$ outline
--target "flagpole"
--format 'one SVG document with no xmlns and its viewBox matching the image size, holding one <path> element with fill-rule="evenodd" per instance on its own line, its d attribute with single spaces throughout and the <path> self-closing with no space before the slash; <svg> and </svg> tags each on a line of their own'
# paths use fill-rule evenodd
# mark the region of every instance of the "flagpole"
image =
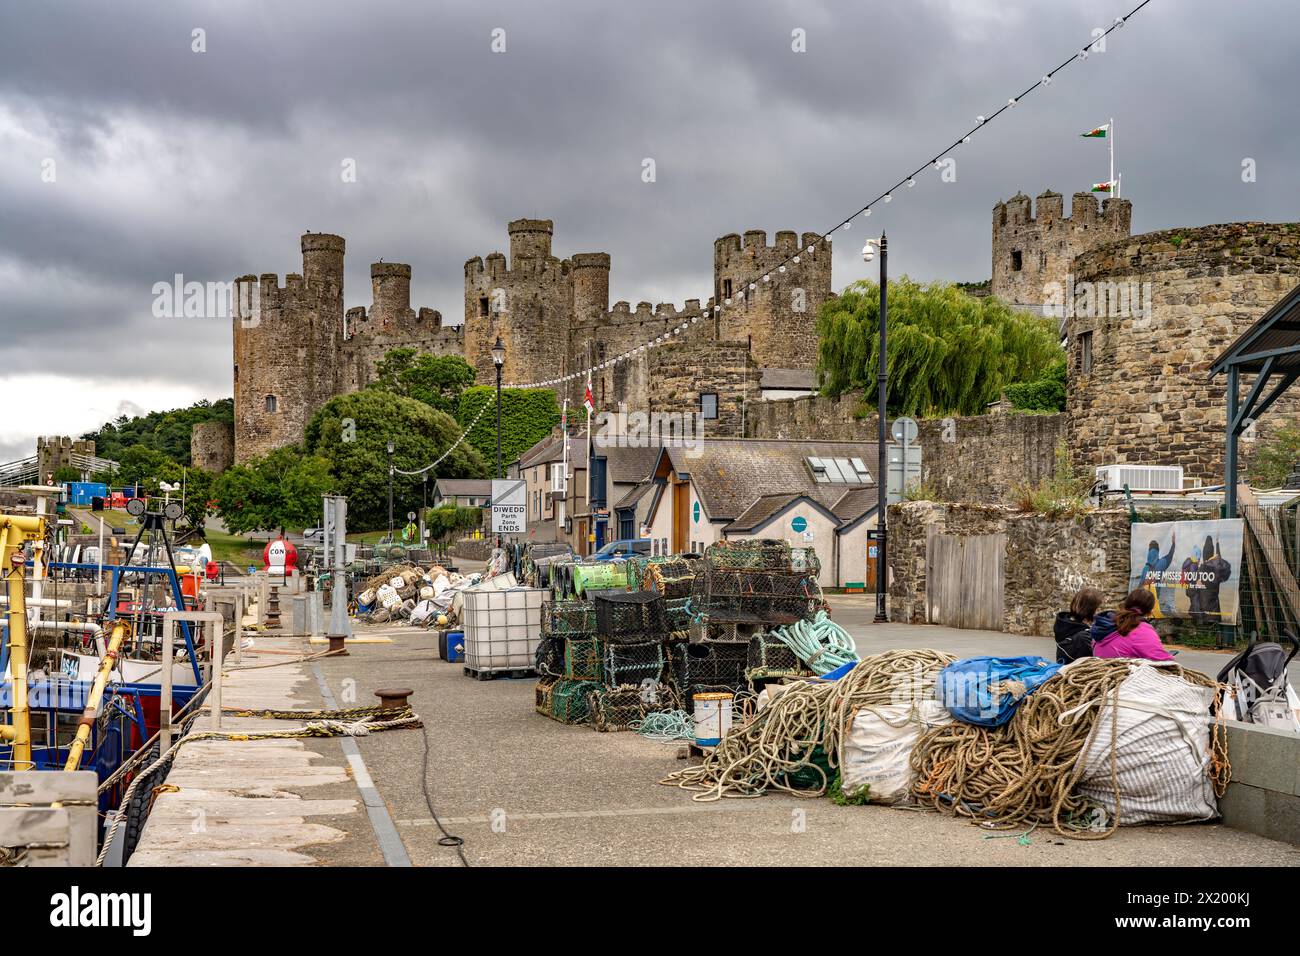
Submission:
<svg viewBox="0 0 1300 956">
<path fill-rule="evenodd" d="M 1118 188 L 1115 184 L 1114 155 L 1114 122 L 1113 117 L 1109 120 L 1110 126 L 1109 131 L 1110 165 L 1110 180 L 1112 187 L 1116 190 L 1115 195 L 1118 196 Z"/>
<path fill-rule="evenodd" d="M 592 500 L 594 452 L 594 445 L 591 422 L 594 402 L 589 400 L 584 395 L 584 401 L 587 411 L 587 440 L 588 444 L 587 469 L 588 486 L 587 491 L 587 500 L 589 519 L 587 531 L 589 536 L 588 541 L 584 543 L 584 550 L 588 543 L 594 541 L 595 525 L 595 511 Z M 592 380 L 590 368 L 587 377 L 586 393 L 590 396 Z M 583 553 L 590 554 L 590 550 Z"/>
</svg>

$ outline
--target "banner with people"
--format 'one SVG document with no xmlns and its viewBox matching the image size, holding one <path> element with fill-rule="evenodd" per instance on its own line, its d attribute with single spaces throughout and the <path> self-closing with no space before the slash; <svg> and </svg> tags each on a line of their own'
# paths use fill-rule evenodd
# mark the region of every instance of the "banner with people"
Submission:
<svg viewBox="0 0 1300 956">
<path fill-rule="evenodd" d="M 1239 585 L 1243 543 L 1243 521 L 1239 519 L 1214 519 L 1135 524 L 1131 526 L 1131 557 L 1130 590 L 1142 587 L 1152 590 L 1157 598 L 1151 618 L 1187 618 L 1203 623 L 1239 624 Z"/>
</svg>

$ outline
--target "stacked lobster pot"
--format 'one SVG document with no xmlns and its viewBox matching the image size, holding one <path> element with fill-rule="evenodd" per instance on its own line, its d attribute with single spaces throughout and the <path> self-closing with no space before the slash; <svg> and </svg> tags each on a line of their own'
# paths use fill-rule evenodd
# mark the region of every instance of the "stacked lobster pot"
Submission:
<svg viewBox="0 0 1300 956">
<path fill-rule="evenodd" d="M 674 661 L 678 687 L 686 698 L 702 690 L 751 689 L 770 680 L 802 676 L 808 674 L 792 650 L 768 633 L 770 629 L 813 617 L 825 606 L 818 583 L 820 564 L 812 548 L 793 548 L 785 541 L 770 539 L 718 542 L 708 547 L 695 575 L 692 599 L 695 611 L 690 630 L 690 646 L 680 649 Z"/>
<path fill-rule="evenodd" d="M 608 590 L 591 592 L 591 600 L 557 600 L 545 606 L 543 616 L 543 639 L 535 662 L 540 676 L 536 702 L 538 711 L 564 723 L 587 723 L 599 730 L 629 729 L 651 711 L 672 708 L 678 702 L 668 682 L 671 636 L 664 621 L 664 599 L 653 592 Z M 685 641 L 685 631 L 677 639 Z"/>
</svg>

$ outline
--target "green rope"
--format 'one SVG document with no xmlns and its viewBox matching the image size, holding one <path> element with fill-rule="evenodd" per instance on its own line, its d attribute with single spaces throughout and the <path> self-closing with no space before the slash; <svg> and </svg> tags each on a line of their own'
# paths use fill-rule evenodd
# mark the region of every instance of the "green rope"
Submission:
<svg viewBox="0 0 1300 956">
<path fill-rule="evenodd" d="M 824 610 L 818 612 L 812 621 L 803 620 L 769 631 L 770 635 L 788 646 L 804 664 L 817 675 L 826 674 L 848 663 L 859 660 L 852 638 L 844 629 L 830 619 Z"/>
<path fill-rule="evenodd" d="M 630 726 L 644 737 L 661 742 L 668 742 L 685 739 L 692 739 L 694 735 L 692 718 L 685 711 L 679 710 L 649 712 L 642 720 L 632 722 Z"/>
</svg>

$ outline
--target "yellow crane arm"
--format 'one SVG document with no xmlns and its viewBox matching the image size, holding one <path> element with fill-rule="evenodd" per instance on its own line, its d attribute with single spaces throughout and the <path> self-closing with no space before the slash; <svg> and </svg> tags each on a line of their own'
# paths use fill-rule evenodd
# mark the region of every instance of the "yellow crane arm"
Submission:
<svg viewBox="0 0 1300 956">
<path fill-rule="evenodd" d="M 96 673 L 76 735 L 70 746 L 64 770 L 74 771 L 79 769 L 82 757 L 96 719 L 96 715 L 112 672 L 117 663 L 122 645 L 130 634 L 130 628 L 126 622 L 116 621 L 113 626 L 107 648 Z M 170 666 L 170 662 L 164 662 L 164 666 Z"/>
</svg>

